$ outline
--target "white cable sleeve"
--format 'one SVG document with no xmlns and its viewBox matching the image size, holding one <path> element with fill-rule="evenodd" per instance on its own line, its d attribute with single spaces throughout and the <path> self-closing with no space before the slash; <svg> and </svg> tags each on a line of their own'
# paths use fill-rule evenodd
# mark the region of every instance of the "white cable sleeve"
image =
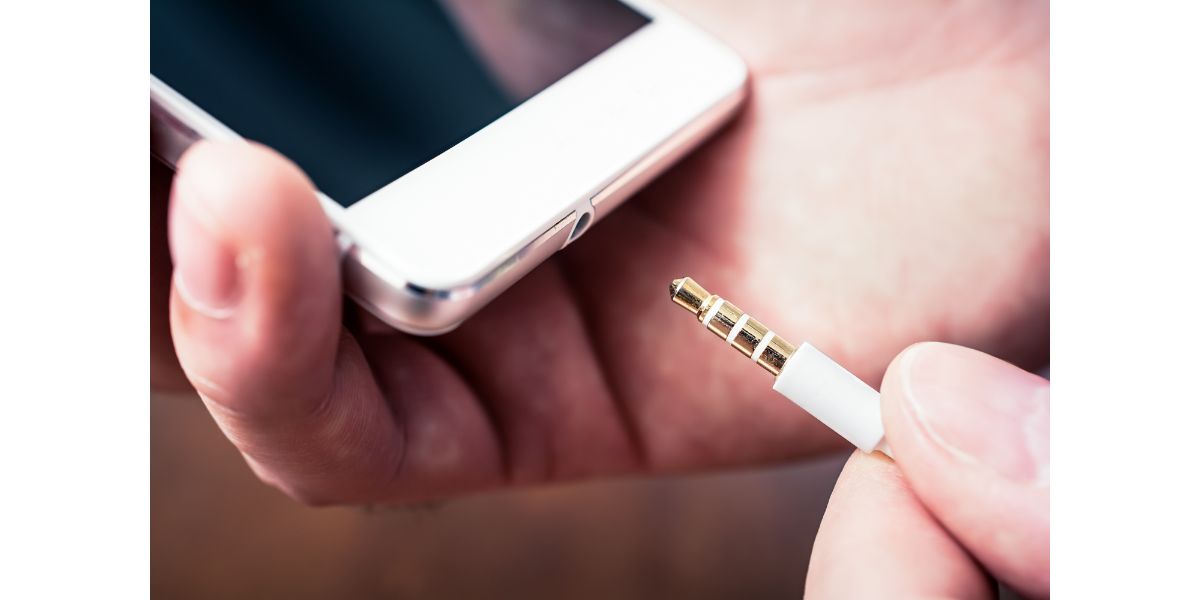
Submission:
<svg viewBox="0 0 1200 600">
<path fill-rule="evenodd" d="M 795 403 L 865 452 L 879 451 L 891 457 L 891 451 L 884 437 L 879 393 L 837 363 L 808 343 L 804 343 L 788 358 L 774 385 L 774 389 Z"/>
</svg>

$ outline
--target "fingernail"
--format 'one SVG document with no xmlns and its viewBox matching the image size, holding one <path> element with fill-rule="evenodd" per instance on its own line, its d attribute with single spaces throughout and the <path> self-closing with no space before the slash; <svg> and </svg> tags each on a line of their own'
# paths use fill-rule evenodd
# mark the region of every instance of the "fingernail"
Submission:
<svg viewBox="0 0 1200 600">
<path fill-rule="evenodd" d="M 967 466 L 988 468 L 1003 477 L 1018 483 L 1048 485 L 1050 469 L 1049 444 L 1049 381 L 983 353 L 955 345 L 931 343 L 913 347 L 907 351 L 901 361 L 906 403 L 918 425 L 931 441 Z"/>
<path fill-rule="evenodd" d="M 175 288 L 180 298 L 193 309 L 213 318 L 224 319 L 232 315 L 236 302 L 238 286 L 238 271 L 235 253 L 229 245 L 218 237 L 213 230 L 214 224 L 198 216 L 196 207 L 190 205 L 200 199 L 194 196 L 199 192 L 186 181 L 181 179 L 176 181 L 176 193 L 171 206 L 170 231 L 170 245 L 173 263 Z"/>
</svg>

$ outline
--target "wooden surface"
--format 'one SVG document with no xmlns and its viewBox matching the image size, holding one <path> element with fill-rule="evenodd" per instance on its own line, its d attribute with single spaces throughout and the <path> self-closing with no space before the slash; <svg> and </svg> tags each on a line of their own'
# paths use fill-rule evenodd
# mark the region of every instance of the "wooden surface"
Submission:
<svg viewBox="0 0 1200 600">
<path fill-rule="evenodd" d="M 420 508 L 307 508 L 257 481 L 193 396 L 171 395 L 152 399 L 152 591 L 154 598 L 661 598 L 800 597 L 812 540 L 844 455 L 789 467 L 710 475 L 600 482 L 487 494 Z"/>
</svg>

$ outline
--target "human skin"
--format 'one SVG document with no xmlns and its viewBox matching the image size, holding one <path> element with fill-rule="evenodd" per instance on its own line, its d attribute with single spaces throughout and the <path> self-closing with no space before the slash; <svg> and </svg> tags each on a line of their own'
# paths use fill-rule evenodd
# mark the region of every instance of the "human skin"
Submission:
<svg viewBox="0 0 1200 600">
<path fill-rule="evenodd" d="M 886 373 L 881 395 L 885 428 L 896 462 L 876 454 L 854 453 L 839 478 L 815 541 L 805 594 L 812 598 L 940 597 L 949 598 L 994 598 L 993 577 L 1029 598 L 1050 596 L 1050 382 L 980 352 L 946 344 L 927 343 L 912 346 L 894 361 Z"/>
<path fill-rule="evenodd" d="M 200 143 L 184 156 L 171 192 L 168 239 L 174 268 L 152 259 L 153 384 L 180 385 L 171 350 L 219 425 L 262 479 L 301 501 L 316 504 L 403 501 L 450 496 L 500 487 L 626 474 L 676 472 L 791 460 L 843 446 L 826 428 L 771 392 L 769 376 L 713 340 L 666 299 L 667 283 L 689 274 L 795 341 L 809 340 L 874 385 L 890 359 L 911 342 L 932 339 L 972 346 L 1029 368 L 1043 365 L 1048 355 L 1048 12 L 1046 2 L 907 2 L 824 0 L 732 3 L 711 0 L 680 3 L 681 12 L 735 48 L 751 66 L 752 94 L 741 116 L 709 143 L 450 334 L 429 340 L 385 330 L 343 300 L 332 235 L 307 179 L 293 165 L 261 145 Z M 155 166 L 150 190 L 165 193 L 167 170 Z"/>
</svg>

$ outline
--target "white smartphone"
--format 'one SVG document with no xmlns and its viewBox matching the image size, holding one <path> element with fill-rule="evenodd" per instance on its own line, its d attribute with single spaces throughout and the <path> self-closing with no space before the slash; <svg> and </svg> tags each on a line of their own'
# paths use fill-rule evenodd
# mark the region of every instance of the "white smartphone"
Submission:
<svg viewBox="0 0 1200 600">
<path fill-rule="evenodd" d="M 746 69 L 738 55 L 658 4 L 629 0 L 388 0 L 318 1 L 153 0 L 151 7 L 151 150 L 171 167 L 196 139 L 253 139 L 277 149 L 301 166 L 315 183 L 344 252 L 343 273 L 347 294 L 393 327 L 429 336 L 450 330 L 553 253 L 565 247 L 730 117 L 746 95 Z"/>
</svg>

